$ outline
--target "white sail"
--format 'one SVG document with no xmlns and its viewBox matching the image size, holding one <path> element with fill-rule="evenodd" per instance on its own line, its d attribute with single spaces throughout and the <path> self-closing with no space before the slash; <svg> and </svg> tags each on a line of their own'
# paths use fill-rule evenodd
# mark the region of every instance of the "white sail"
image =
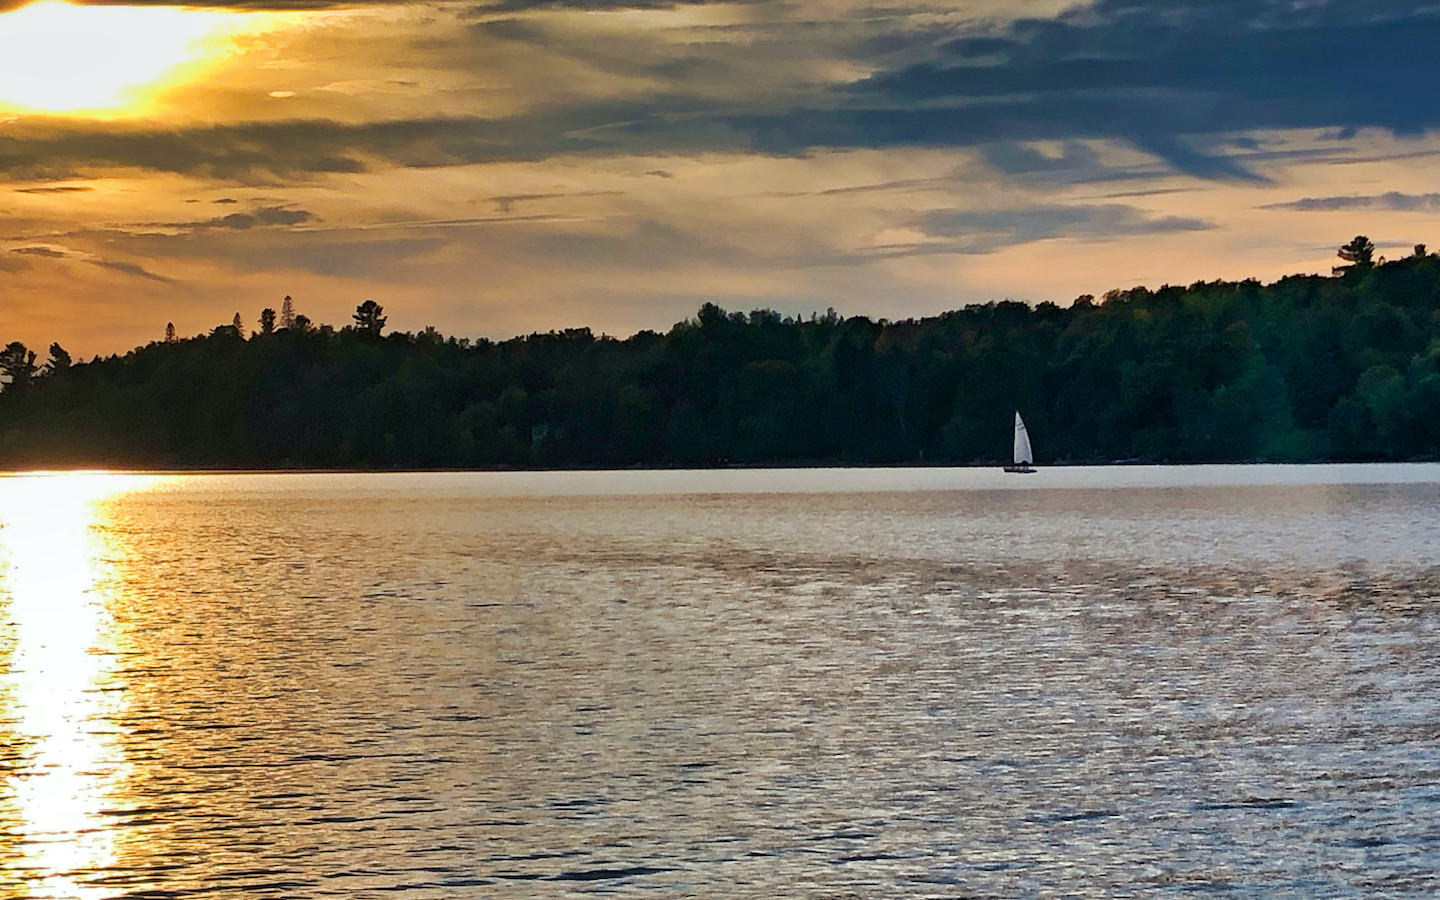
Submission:
<svg viewBox="0 0 1440 900">
<path fill-rule="evenodd" d="M 1015 465 L 1028 465 L 1034 462 L 1033 454 L 1027 430 L 1018 410 L 1015 415 L 1014 458 Z"/>
</svg>

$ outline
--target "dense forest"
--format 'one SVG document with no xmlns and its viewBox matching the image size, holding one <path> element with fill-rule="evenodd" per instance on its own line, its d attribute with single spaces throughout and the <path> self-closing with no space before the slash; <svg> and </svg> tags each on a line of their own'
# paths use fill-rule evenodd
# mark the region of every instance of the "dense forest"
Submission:
<svg viewBox="0 0 1440 900">
<path fill-rule="evenodd" d="M 261 313 L 258 330 L 249 336 L 240 318 L 201 337 L 161 340 L 119 356 L 76 363 L 56 344 L 45 364 L 18 342 L 0 352 L 0 465 L 7 467 L 586 467 L 814 463 L 991 463 L 1009 454 L 1013 409 L 1024 413 L 1041 463 L 1072 461 L 1382 460 L 1440 457 L 1440 258 L 1421 247 L 1402 261 L 1372 263 L 1373 245 L 1360 237 L 1340 250 L 1347 264 L 1330 276 L 1292 276 L 1266 286 L 1254 280 L 1122 290 L 1069 305 L 990 302 L 918 320 L 888 321 L 832 313 L 796 319 L 765 310 L 729 313 L 710 303 L 663 334 L 645 330 L 623 341 L 578 328 L 497 342 L 446 337 L 433 330 L 386 334 L 383 308 L 368 300 L 343 329 L 313 324 L 286 306 Z"/>
</svg>

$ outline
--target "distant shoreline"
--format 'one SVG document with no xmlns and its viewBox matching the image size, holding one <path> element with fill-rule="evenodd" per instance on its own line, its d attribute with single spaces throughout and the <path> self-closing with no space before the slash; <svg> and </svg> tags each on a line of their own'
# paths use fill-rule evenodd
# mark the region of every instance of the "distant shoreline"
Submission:
<svg viewBox="0 0 1440 900">
<path fill-rule="evenodd" d="M 140 468 L 95 466 L 15 468 L 0 469 L 0 477 L 92 474 L 175 475 L 284 475 L 459 474 L 615 473 L 638 472 L 698 472 L 817 470 L 952 470 L 982 471 L 1000 469 L 1006 464 L 997 460 L 993 463 L 951 464 L 911 463 L 793 463 L 698 466 L 691 465 L 610 467 L 600 466 L 474 468 L 452 467 L 408 467 L 386 468 L 338 467 L 330 468 L 304 467 L 190 467 Z M 1152 461 L 1059 462 L 1051 464 L 1037 464 L 1036 471 L 1088 468 L 1147 468 L 1278 467 L 1432 465 L 1440 462 L 1433 458 L 1401 460 L 1222 461 L 1196 462 Z"/>
<path fill-rule="evenodd" d="M 1084 296 L 1068 307 L 1000 301 L 903 322 L 831 315 L 800 320 L 771 311 L 728 312 L 710 302 L 663 334 L 645 331 L 623 341 L 576 329 L 485 343 L 428 332 L 384 334 L 378 305 L 357 306 L 354 326 L 285 327 L 248 336 L 237 321 L 199 337 L 154 342 L 122 356 L 75 364 L 59 346 L 43 368 L 24 345 L 12 342 L 0 367 L 0 466 L 16 469 L 137 465 L 163 471 L 590 471 L 755 468 L 997 466 L 1011 458 L 1013 426 L 1021 415 L 1034 449 L 1050 466 L 1299 463 L 1440 459 L 1440 255 L 1418 255 L 1393 262 L 1351 267 L 1335 277 L 1297 276 L 1274 282 L 1216 282 L 1110 292 L 1099 302 Z"/>
</svg>

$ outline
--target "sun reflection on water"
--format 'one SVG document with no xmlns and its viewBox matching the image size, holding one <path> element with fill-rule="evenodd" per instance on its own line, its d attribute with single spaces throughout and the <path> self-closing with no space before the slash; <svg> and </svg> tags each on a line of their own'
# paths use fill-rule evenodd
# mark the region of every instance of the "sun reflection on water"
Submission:
<svg viewBox="0 0 1440 900">
<path fill-rule="evenodd" d="M 105 539 L 98 529 L 104 500 L 147 486 L 155 478 L 102 473 L 24 475 L 0 478 L 0 774 L 4 774 L 0 818 L 11 820 L 5 865 L 24 874 L 24 887 L 31 896 L 82 898 L 109 896 L 109 889 L 84 884 L 86 876 L 103 870 L 115 861 L 114 837 L 102 813 L 116 804 L 116 791 L 123 778 L 124 759 L 116 738 L 116 723 L 125 703 L 122 686 L 113 682 L 115 632 L 104 589 L 107 570 Z"/>
</svg>

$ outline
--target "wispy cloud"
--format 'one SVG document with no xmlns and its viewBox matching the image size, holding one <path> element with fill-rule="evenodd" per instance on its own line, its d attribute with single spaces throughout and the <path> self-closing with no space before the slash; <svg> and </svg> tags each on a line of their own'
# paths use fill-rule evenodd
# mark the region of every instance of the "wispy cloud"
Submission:
<svg viewBox="0 0 1440 900">
<path fill-rule="evenodd" d="M 1364 209 L 1409 212 L 1440 212 L 1440 193 L 1412 194 L 1392 191 L 1375 195 L 1354 195 L 1302 198 L 1298 200 L 1264 205 L 1264 209 L 1312 212 L 1327 212 Z"/>
<path fill-rule="evenodd" d="M 161 283 L 170 284 L 175 282 L 171 279 L 157 274 L 134 262 L 110 259 L 85 251 L 54 245 L 35 244 L 11 248 L 8 252 L 19 256 L 60 261 L 74 261 Z"/>
<path fill-rule="evenodd" d="M 940 210 L 923 215 L 913 224 L 927 235 L 940 239 L 951 252 L 986 253 L 1017 244 L 1056 238 L 1086 241 L 1112 241 L 1135 236 L 1207 230 L 1215 227 L 1214 223 L 1193 217 L 1157 216 L 1124 204 L 1041 206 L 978 210 Z"/>
</svg>

